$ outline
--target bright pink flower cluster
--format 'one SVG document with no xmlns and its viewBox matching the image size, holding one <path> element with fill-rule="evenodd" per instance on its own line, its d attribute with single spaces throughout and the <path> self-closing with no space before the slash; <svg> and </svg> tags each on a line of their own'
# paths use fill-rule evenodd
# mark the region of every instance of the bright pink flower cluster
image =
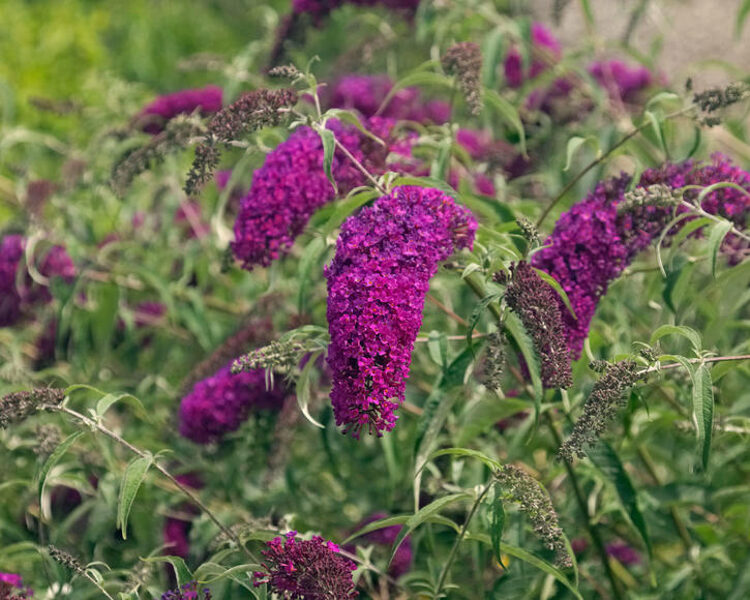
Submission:
<svg viewBox="0 0 750 600">
<path fill-rule="evenodd" d="M 250 192 L 240 201 L 240 209 L 234 225 L 235 239 L 231 245 L 235 257 L 242 261 L 244 268 L 251 270 L 255 265 L 267 266 L 289 250 L 315 210 L 334 199 L 335 191 L 324 171 L 324 151 L 319 135 L 309 127 L 301 127 L 267 155 L 264 165 L 255 172 Z M 377 173 L 383 171 L 387 150 L 378 147 L 354 128 L 332 120 L 327 125 L 341 144 L 372 172 Z M 365 183 L 364 176 L 340 150 L 335 150 L 331 171 L 341 194 Z M 391 125 L 384 119 L 372 119 L 366 124 L 372 132 L 387 139 Z"/>
<path fill-rule="evenodd" d="M 178 115 L 191 113 L 197 110 L 204 115 L 211 114 L 218 111 L 222 108 L 223 92 L 220 87 L 210 85 L 203 88 L 182 90 L 170 94 L 159 96 L 142 110 L 138 117 L 144 131 L 151 134 L 158 134 L 163 130 L 166 122 Z"/>
<path fill-rule="evenodd" d="M 567 293 L 577 317 L 573 318 L 560 300 L 561 311 L 567 332 L 568 345 L 575 358 L 579 357 L 599 300 L 606 292 L 611 281 L 617 278 L 638 253 L 650 245 L 660 234 L 674 213 L 671 207 L 648 205 L 623 212 L 616 208 L 622 202 L 631 177 L 625 175 L 600 182 L 586 198 L 572 207 L 559 218 L 552 234 L 545 243 L 547 247 L 534 255 L 532 264 L 555 278 Z M 640 178 L 638 189 L 660 183 L 676 190 L 690 184 L 705 186 L 724 181 L 733 182 L 750 192 L 750 174 L 734 165 L 725 156 L 715 155 L 710 164 L 696 164 L 690 161 L 679 164 L 667 164 L 659 168 L 646 170 Z M 732 188 L 720 188 L 705 197 L 701 205 L 705 211 L 730 219 L 740 228 L 745 228 L 750 214 L 750 196 Z M 729 234 L 722 248 L 730 254 L 730 261 L 735 262 L 747 252 L 748 244 L 740 238 Z M 686 192 L 686 198 L 696 198 L 697 191 Z M 680 206 L 679 212 L 687 210 Z"/>
<path fill-rule="evenodd" d="M 411 186 L 397 187 L 389 194 L 345 221 L 338 239 L 335 257 L 325 271 L 328 284 L 328 302 L 327 315 L 331 340 L 327 359 L 333 374 L 332 400 L 336 422 L 357 437 L 366 425 L 370 433 L 391 430 L 397 421 L 394 411 L 403 400 L 414 342 L 421 324 L 423 306 L 430 278 L 435 274 L 439 262 L 449 257 L 455 250 L 472 246 L 477 223 L 470 211 L 456 204 L 452 198 L 439 190 Z"/>
<path fill-rule="evenodd" d="M 297 531 L 290 531 L 283 538 L 277 537 L 267 543 L 267 549 L 262 551 L 265 561 L 261 565 L 263 571 L 254 572 L 254 586 L 268 584 L 269 588 L 285 600 L 348 600 L 358 597 L 353 581 L 352 573 L 356 568 L 356 564 L 342 556 L 337 545 L 316 535 L 309 540 L 297 540 Z"/>
<path fill-rule="evenodd" d="M 0 243 L 0 327 L 13 325 L 21 319 L 24 311 L 34 304 L 39 302 L 48 303 L 52 298 L 48 288 L 34 282 L 28 274 L 19 274 L 18 270 L 25 251 L 26 239 L 18 234 L 4 236 Z M 50 248 L 37 266 L 40 274 L 48 278 L 59 277 L 69 283 L 75 279 L 76 271 L 73 261 L 62 246 L 56 245 Z"/>
<path fill-rule="evenodd" d="M 204 444 L 220 440 L 224 435 L 238 429 L 252 411 L 259 410 L 279 410 L 288 391 L 278 379 L 273 388 L 267 391 L 264 370 L 258 369 L 240 373 L 236 375 L 231 374 L 230 365 L 226 365 L 213 375 L 196 383 L 191 392 L 182 399 L 179 412 L 180 426 L 180 434 L 197 443 Z"/>
</svg>

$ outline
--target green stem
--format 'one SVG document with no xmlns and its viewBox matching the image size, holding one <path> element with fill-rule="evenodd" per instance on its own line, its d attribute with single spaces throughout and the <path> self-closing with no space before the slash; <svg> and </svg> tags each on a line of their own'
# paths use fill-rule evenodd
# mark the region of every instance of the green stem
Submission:
<svg viewBox="0 0 750 600">
<path fill-rule="evenodd" d="M 452 564 L 456 556 L 458 548 L 468 529 L 469 525 L 481 502 L 493 483 L 492 479 L 484 488 L 474 502 L 460 531 L 455 540 L 448 557 L 444 565 L 439 578 L 435 592 L 435 597 L 440 597 L 440 593 L 445 583 Z"/>
<path fill-rule="evenodd" d="M 568 460 L 562 459 L 575 496 L 576 501 L 582 514 L 587 529 L 602 563 L 607 577 L 609 581 L 615 598 L 621 600 L 623 597 L 610 565 L 608 556 L 603 542 L 597 527 L 592 523 L 588 508 L 582 492 L 575 472 Z M 548 414 L 545 414 L 546 421 L 555 441 L 556 447 L 560 447 L 563 442 L 553 422 Z"/>
</svg>

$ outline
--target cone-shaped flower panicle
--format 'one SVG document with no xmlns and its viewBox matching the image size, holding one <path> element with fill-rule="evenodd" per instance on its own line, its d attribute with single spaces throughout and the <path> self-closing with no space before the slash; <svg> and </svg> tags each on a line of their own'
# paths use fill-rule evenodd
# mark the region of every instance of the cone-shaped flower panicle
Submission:
<svg viewBox="0 0 750 600">
<path fill-rule="evenodd" d="M 347 220 L 342 227 L 333 261 L 325 270 L 329 292 L 327 314 L 331 339 L 327 360 L 333 372 L 332 400 L 336 422 L 357 437 L 363 427 L 378 434 L 392 429 L 396 421 L 395 410 L 403 400 L 414 341 L 421 324 L 423 307 L 429 280 L 435 273 L 439 263 L 458 249 L 472 246 L 477 223 L 470 211 L 455 204 L 454 200 L 439 190 L 410 186 L 397 188 Z"/>
<path fill-rule="evenodd" d="M 268 584 L 269 590 L 277 594 L 285 600 L 349 600 L 358 597 L 353 581 L 352 573 L 356 568 L 356 564 L 342 556 L 337 545 L 318 536 L 308 540 L 297 539 L 297 531 L 292 531 L 267 543 L 266 550 L 261 552 L 265 559 L 261 566 L 263 570 L 254 573 L 254 586 Z"/>
</svg>

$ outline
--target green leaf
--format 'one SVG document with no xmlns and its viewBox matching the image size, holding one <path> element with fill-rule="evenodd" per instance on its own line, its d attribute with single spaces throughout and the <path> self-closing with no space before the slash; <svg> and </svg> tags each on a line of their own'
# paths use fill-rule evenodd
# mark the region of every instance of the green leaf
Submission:
<svg viewBox="0 0 750 600">
<path fill-rule="evenodd" d="M 234 566 L 230 568 L 214 563 L 208 562 L 203 564 L 195 571 L 195 577 L 202 585 L 209 585 L 226 578 L 235 579 L 236 576 L 247 573 L 249 574 L 260 569 L 260 565 L 256 563 L 248 563 Z M 209 575 L 215 575 L 210 578 Z"/>
<path fill-rule="evenodd" d="M 177 580 L 178 588 L 194 580 L 194 576 L 181 557 L 173 556 L 155 556 L 153 557 L 141 558 L 142 561 L 149 563 L 167 563 L 172 566 Z"/>
<path fill-rule="evenodd" d="M 473 310 L 470 317 L 466 333 L 466 341 L 467 345 L 473 356 L 474 352 L 473 334 L 477 324 L 482 314 L 489 304 L 501 297 L 501 294 L 491 293 L 482 298 L 481 300 Z"/>
<path fill-rule="evenodd" d="M 713 420 L 714 400 L 711 373 L 706 365 L 701 365 L 695 372 L 692 395 L 693 405 L 692 417 L 696 427 L 699 454 L 701 458 L 701 462 L 704 470 L 708 468 L 712 438 Z"/>
<path fill-rule="evenodd" d="M 398 549 L 405 538 L 409 535 L 420 525 L 426 522 L 432 517 L 436 515 L 447 506 L 463 499 L 471 498 L 472 494 L 465 492 L 459 492 L 444 496 L 435 500 L 421 509 L 409 518 L 401 529 L 392 547 L 389 561 L 389 565 Z"/>
<path fill-rule="evenodd" d="M 307 420 L 317 427 L 322 429 L 325 427 L 312 417 L 309 411 L 310 391 L 310 374 L 313 366 L 323 351 L 319 351 L 310 355 L 308 360 L 302 370 L 296 384 L 296 393 L 298 405 L 301 411 Z"/>
<path fill-rule="evenodd" d="M 484 96 L 485 102 L 499 114 L 511 127 L 515 129 L 518 135 L 522 154 L 526 156 L 527 151 L 526 146 L 525 130 L 517 109 L 509 102 L 492 89 L 484 89 Z"/>
<path fill-rule="evenodd" d="M 457 429 L 458 433 L 455 443 L 459 446 L 464 446 L 480 435 L 489 430 L 500 420 L 511 416 L 528 408 L 528 403 L 522 400 L 507 397 L 503 399 L 498 398 L 493 394 L 488 394 L 481 399 L 469 406 L 461 416 Z"/>
<path fill-rule="evenodd" d="M 76 441 L 86 433 L 85 431 L 77 431 L 70 435 L 57 446 L 53 452 L 47 459 L 38 472 L 36 476 L 38 494 L 40 507 L 44 507 L 46 503 L 42 499 L 46 488 L 47 478 L 51 470 L 61 459 L 64 455 L 72 446 Z M 49 515 L 42 515 L 46 518 L 49 518 Z"/>
<path fill-rule="evenodd" d="M 506 568 L 502 560 L 501 542 L 505 524 L 506 516 L 502 500 L 498 495 L 494 500 L 491 507 L 491 515 L 490 534 L 492 550 L 495 558 L 502 567 Z"/>
<path fill-rule="evenodd" d="M 696 353 L 701 349 L 702 344 L 700 334 L 691 328 L 686 326 L 680 326 L 670 325 L 662 325 L 653 332 L 650 339 L 650 345 L 654 345 L 656 341 L 665 336 L 673 334 L 678 335 L 687 339 L 690 341 Z"/>
<path fill-rule="evenodd" d="M 638 502 L 636 491 L 628 474 L 615 451 L 609 444 L 601 439 L 596 446 L 588 450 L 587 454 L 595 465 L 613 485 L 623 508 L 641 537 L 648 552 L 649 560 L 652 556 L 652 547 L 646 523 Z"/>
<path fill-rule="evenodd" d="M 736 19 L 735 34 L 737 38 L 740 38 L 744 27 L 745 22 L 747 18 L 750 13 L 750 0 L 742 0 L 737 15 Z"/>
<path fill-rule="evenodd" d="M 581 6 L 586 22 L 589 27 L 593 27 L 595 23 L 595 19 L 592 7 L 589 0 L 581 0 Z"/>
<path fill-rule="evenodd" d="M 427 340 L 428 351 L 432 360 L 444 369 L 448 366 L 448 352 L 447 337 L 445 333 L 433 330 L 428 335 L 428 342 Z"/>
<path fill-rule="evenodd" d="M 716 277 L 716 270 L 718 255 L 722 242 L 733 226 L 730 221 L 721 221 L 712 227 L 708 241 L 711 263 L 711 271 L 714 278 Z"/>
<path fill-rule="evenodd" d="M 330 117 L 339 119 L 354 126 L 362 133 L 366 136 L 375 141 L 384 148 L 387 144 L 380 138 L 365 128 L 357 115 L 351 111 L 338 108 L 331 108 L 322 116 L 325 118 Z"/>
<path fill-rule="evenodd" d="M 662 126 L 662 123 L 658 119 L 656 115 L 650 110 L 646 110 L 643 114 L 649 120 L 662 150 L 667 154 L 667 148 Z"/>
<path fill-rule="evenodd" d="M 298 288 L 297 299 L 297 303 L 299 314 L 305 314 L 309 293 L 311 277 L 311 273 L 326 248 L 325 239 L 316 236 L 307 246 L 298 265 L 297 282 Z"/>
<path fill-rule="evenodd" d="M 338 189 L 332 174 L 332 163 L 335 147 L 335 138 L 333 132 L 328 129 L 320 129 L 318 132 L 321 138 L 324 152 L 324 169 L 327 177 L 334 189 L 335 194 L 338 194 Z"/>
<path fill-rule="evenodd" d="M 558 294 L 571 315 L 577 321 L 577 317 L 567 294 L 565 291 L 556 279 L 547 273 L 537 268 L 533 268 L 540 278 L 551 286 Z"/>
<path fill-rule="evenodd" d="M 127 539 L 127 523 L 134 500 L 140 487 L 144 480 L 148 470 L 153 463 L 154 457 L 150 455 L 149 456 L 136 458 L 131 461 L 123 474 L 118 501 L 118 507 L 116 525 L 121 531 L 123 539 Z"/>
<path fill-rule="evenodd" d="M 535 429 L 538 425 L 540 415 L 543 390 L 541 378 L 539 362 L 532 341 L 519 318 L 512 312 L 507 312 L 504 326 L 516 342 L 521 352 L 532 380 L 532 385 L 534 393 L 535 419 Z"/>
<path fill-rule="evenodd" d="M 432 453 L 427 459 L 425 463 L 438 457 L 447 455 L 474 458 L 476 458 L 492 470 L 498 470 L 502 468 L 502 464 L 483 453 L 475 450 L 463 448 L 449 448 L 447 449 L 442 449 Z"/>
<path fill-rule="evenodd" d="M 567 144 L 566 157 L 566 163 L 563 171 L 568 171 L 572 165 L 573 157 L 582 146 L 588 142 L 593 145 L 598 155 L 599 151 L 599 146 L 598 139 L 593 136 L 582 137 L 580 136 L 575 136 L 570 138 Z"/>
<path fill-rule="evenodd" d="M 413 516 L 412 514 L 403 514 L 401 515 L 396 515 L 375 521 L 370 522 L 355 532 L 343 541 L 341 545 L 345 545 L 353 540 L 369 533 L 386 527 L 390 527 L 396 525 L 403 525 L 409 521 Z M 461 528 L 457 523 L 439 514 L 435 514 L 428 518 L 426 522 L 443 525 L 453 529 L 458 533 Z"/>
<path fill-rule="evenodd" d="M 113 283 L 93 285 L 92 296 L 95 307 L 91 319 L 91 324 L 92 334 L 96 347 L 101 350 L 109 347 L 116 324 L 119 300 L 119 287 Z"/>
<path fill-rule="evenodd" d="M 122 401 L 132 406 L 140 417 L 148 421 L 148 415 L 143 405 L 139 399 L 131 394 L 124 393 L 119 395 L 111 394 L 107 394 L 98 401 L 96 407 L 95 412 L 98 417 L 103 417 L 106 412 L 116 403 Z"/>
<path fill-rule="evenodd" d="M 514 557 L 527 563 L 550 575 L 573 593 L 577 599 L 584 600 L 576 588 L 568 579 L 561 570 L 544 560 L 519 547 L 509 544 L 501 543 L 500 548 L 501 553 Z M 468 533 L 464 538 L 465 541 L 476 540 L 492 548 L 492 542 L 491 537 L 485 534 Z"/>
</svg>

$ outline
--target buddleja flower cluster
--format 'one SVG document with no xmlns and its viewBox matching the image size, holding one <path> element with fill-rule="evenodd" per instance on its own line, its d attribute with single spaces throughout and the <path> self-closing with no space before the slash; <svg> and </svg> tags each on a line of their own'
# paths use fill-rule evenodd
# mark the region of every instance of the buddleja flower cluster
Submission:
<svg viewBox="0 0 750 600">
<path fill-rule="evenodd" d="M 0 429 L 4 429 L 12 424 L 21 422 L 37 411 L 46 406 L 54 406 L 60 404 L 65 396 L 64 390 L 52 388 L 38 388 L 27 391 L 21 391 L 8 394 L 0 398 Z"/>
<path fill-rule="evenodd" d="M 34 304 L 49 302 L 52 298 L 48 288 L 33 281 L 28 273 L 19 273 L 27 242 L 23 236 L 16 234 L 4 236 L 0 242 L 0 327 L 10 326 L 18 322 L 26 311 Z M 76 274 L 75 265 L 63 246 L 55 245 L 49 249 L 37 266 L 39 273 L 46 278 L 59 278 L 71 284 Z"/>
<path fill-rule="evenodd" d="M 21 576 L 16 574 L 10 573 L 0 572 L 0 600 L 25 600 L 33 596 L 33 592 L 30 588 L 23 586 L 23 581 Z"/>
<path fill-rule="evenodd" d="M 264 165 L 255 172 L 250 192 L 240 201 L 240 209 L 234 226 L 235 240 L 230 244 L 235 256 L 249 270 L 258 265 L 267 266 L 289 250 L 315 210 L 334 199 L 335 192 L 323 169 L 324 153 L 320 135 L 310 128 L 301 127 L 267 155 Z M 327 126 L 339 142 L 373 173 L 382 172 L 385 160 L 385 151 L 376 151 L 365 143 L 365 137 L 353 127 L 345 126 L 332 119 Z M 343 194 L 364 183 L 364 177 L 348 158 L 336 151 L 333 158 L 332 170 L 339 192 Z M 368 123 L 371 130 L 386 137 L 391 126 L 382 120 L 374 119 Z"/>
<path fill-rule="evenodd" d="M 605 430 L 625 401 L 625 394 L 636 382 L 640 378 L 636 362 L 627 360 L 607 366 L 602 376 L 595 384 L 585 403 L 582 415 L 576 422 L 568 439 L 564 441 L 558 452 L 559 456 L 566 460 L 572 460 L 575 456 L 584 457 L 586 448 L 594 444 Z"/>
<path fill-rule="evenodd" d="M 566 292 L 575 312 L 575 319 L 558 298 L 569 347 L 575 359 L 579 357 L 598 303 L 612 281 L 617 278 L 637 254 L 657 239 L 674 213 L 689 210 L 682 206 L 675 207 L 660 200 L 641 204 L 629 202 L 628 210 L 618 212 L 618 207 L 626 198 L 625 194 L 630 182 L 629 176 L 623 175 L 599 183 L 586 198 L 561 215 L 552 234 L 545 243 L 546 247 L 533 256 L 532 264 L 555 278 Z M 728 181 L 750 191 L 750 174 L 734 165 L 724 156 L 716 155 L 710 164 L 696 164 L 691 161 L 645 170 L 637 187 L 646 189 L 657 184 L 676 190 L 689 185 L 708 186 L 716 182 Z M 730 220 L 740 229 L 745 228 L 750 214 L 750 197 L 738 189 L 720 188 L 706 195 L 701 204 L 703 210 Z M 747 251 L 748 243 L 729 233 L 722 247 L 730 256 L 730 261 L 735 262 Z M 685 199 L 696 199 L 698 190 L 687 190 Z M 680 228 L 675 228 L 669 233 L 676 233 Z"/>
<path fill-rule="evenodd" d="M 569 388 L 572 384 L 571 356 L 567 344 L 558 297 L 551 287 L 543 281 L 533 268 L 527 262 L 523 261 L 511 267 L 512 278 L 505 292 L 505 299 L 511 310 L 517 314 L 531 337 L 540 363 L 541 376 L 544 386 L 552 388 Z"/>
<path fill-rule="evenodd" d="M 506 465 L 501 469 L 495 472 L 495 476 L 502 486 L 505 497 L 519 504 L 522 511 L 528 515 L 536 534 L 548 549 L 555 551 L 557 565 L 563 567 L 571 567 L 572 563 L 564 541 L 564 534 L 559 525 L 558 516 L 548 495 L 538 481 L 521 468 L 511 465 Z"/>
<path fill-rule="evenodd" d="M 178 115 L 185 114 L 190 114 L 197 111 L 203 115 L 212 114 L 222 109 L 223 93 L 221 87 L 211 85 L 198 89 L 187 89 L 164 95 L 158 97 L 144 108 L 136 119 L 138 123 L 144 131 L 155 135 L 163 131 L 165 123 Z"/>
<path fill-rule="evenodd" d="M 292 531 L 285 534 L 284 538 L 278 537 L 268 542 L 266 550 L 262 551 L 265 561 L 261 564 L 262 570 L 254 573 L 254 586 L 268 584 L 269 588 L 285 600 L 348 600 L 358 597 L 353 581 L 352 573 L 356 568 L 356 564 L 342 556 L 337 545 L 316 535 L 309 540 L 297 540 L 297 531 Z"/>
<path fill-rule="evenodd" d="M 264 369 L 259 369 L 234 375 L 230 371 L 231 365 L 226 365 L 213 375 L 196 383 L 191 392 L 182 399 L 179 412 L 180 426 L 179 433 L 197 443 L 205 444 L 217 441 L 226 434 L 237 430 L 247 418 L 251 411 L 280 409 L 287 392 L 283 384 L 279 382 L 271 390 L 266 389 L 266 379 Z"/>
<path fill-rule="evenodd" d="M 460 248 L 471 248 L 477 223 L 470 211 L 457 205 L 451 197 L 436 189 L 406 186 L 397 188 L 345 222 L 338 239 L 335 258 L 325 270 L 328 287 L 327 315 L 331 340 L 327 359 L 333 373 L 332 400 L 336 422 L 357 437 L 363 427 L 379 434 L 392 429 L 397 419 L 393 412 L 403 400 L 414 341 L 421 324 L 423 307 L 429 280 L 437 270 L 438 263 Z"/>
<path fill-rule="evenodd" d="M 211 600 L 212 596 L 210 590 L 207 589 L 203 590 L 203 594 L 200 594 L 197 582 L 193 581 L 183 585 L 178 589 L 167 591 L 161 596 L 161 600 Z"/>
</svg>

